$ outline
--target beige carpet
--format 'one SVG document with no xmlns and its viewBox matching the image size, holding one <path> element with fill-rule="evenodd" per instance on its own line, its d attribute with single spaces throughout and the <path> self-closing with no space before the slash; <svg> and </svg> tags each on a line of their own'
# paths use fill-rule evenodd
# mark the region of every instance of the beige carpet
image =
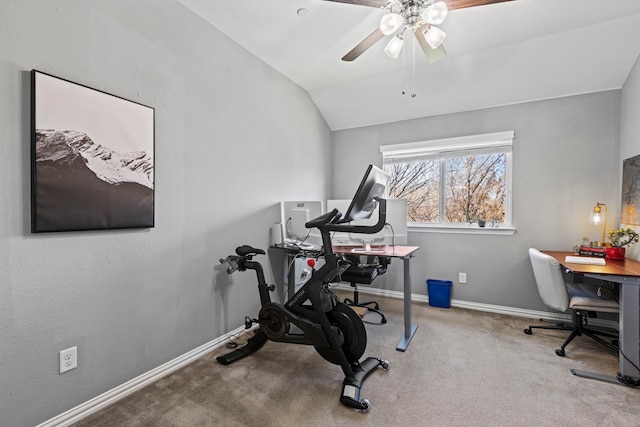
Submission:
<svg viewBox="0 0 640 427">
<path fill-rule="evenodd" d="M 81 426 L 473 426 L 640 426 L 640 389 L 576 377 L 570 373 L 571 367 L 615 376 L 618 366 L 617 355 L 580 336 L 568 347 L 566 358 L 556 356 L 554 351 L 568 333 L 560 331 L 535 331 L 533 336 L 524 335 L 523 330 L 531 321 L 527 319 L 460 309 L 435 308 L 422 303 L 413 304 L 413 321 L 419 328 L 406 353 L 394 350 L 403 334 L 402 300 L 377 297 L 390 322 L 385 325 L 367 324 L 368 344 L 365 356 L 374 356 L 389 360 L 390 370 L 377 369 L 365 380 L 361 396 L 371 401 L 371 411 L 365 414 L 339 404 L 343 376 L 340 367 L 327 362 L 318 355 L 312 347 L 269 342 L 257 353 L 229 366 L 217 364 L 215 357 L 229 350 L 222 348 L 76 424 Z"/>
</svg>

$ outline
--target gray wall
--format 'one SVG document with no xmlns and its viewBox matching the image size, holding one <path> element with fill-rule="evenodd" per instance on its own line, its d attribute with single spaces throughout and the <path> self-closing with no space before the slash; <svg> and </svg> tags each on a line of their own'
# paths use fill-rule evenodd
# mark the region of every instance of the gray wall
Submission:
<svg viewBox="0 0 640 427">
<path fill-rule="evenodd" d="M 2 0 L 0 7 L 0 426 L 34 426 L 216 338 L 241 325 L 245 315 L 258 313 L 259 300 L 253 275 L 240 273 L 232 276 L 232 283 L 216 265 L 219 258 L 231 253 L 238 244 L 246 243 L 265 248 L 269 243 L 269 226 L 280 217 L 276 202 L 288 199 L 326 199 L 330 188 L 331 133 L 307 93 L 172 0 Z M 36 69 L 155 107 L 156 226 L 147 230 L 30 234 L 30 69 Z M 78 345 L 79 369 L 58 375 L 58 351 Z"/>
<path fill-rule="evenodd" d="M 421 247 L 412 263 L 412 287 L 415 294 L 427 294 L 425 280 L 429 278 L 453 280 L 452 298 L 471 302 L 537 310 L 548 310 L 538 296 L 527 252 L 529 246 L 544 249 L 568 250 L 585 236 L 597 241 L 602 230 L 588 224 L 588 213 L 598 200 L 609 205 L 608 228 L 617 225 L 619 197 L 619 128 L 620 90 L 459 113 L 334 132 L 334 198 L 350 197 L 353 185 L 368 163 L 382 165 L 378 146 L 417 141 L 511 130 L 515 131 L 513 151 L 513 222 L 518 231 L 512 236 L 409 232 L 409 244 Z M 384 281 L 376 281 L 376 286 L 401 291 L 401 277 L 392 276 Z M 458 272 L 467 272 L 468 284 L 457 284 Z"/>
<path fill-rule="evenodd" d="M 598 235 L 586 222 L 587 212 L 597 200 L 610 205 L 609 227 L 616 225 L 619 200 L 620 160 L 639 153 L 640 69 L 637 63 L 623 90 L 448 115 L 337 132 L 332 135 L 306 93 L 172 0 L 56 0 L 3 0 L 0 4 L 0 370 L 0 425 L 29 426 L 53 417 L 236 328 L 247 313 L 257 313 L 258 300 L 253 277 L 236 273 L 231 283 L 215 264 L 239 243 L 267 246 L 269 225 L 278 217 L 276 202 L 288 199 L 350 198 L 368 162 L 380 165 L 379 145 L 515 129 L 514 151 L 514 222 L 519 231 L 513 236 L 462 235 L 411 233 L 409 243 L 422 247 L 412 265 L 413 292 L 424 295 L 426 278 L 456 278 L 458 270 L 468 272 L 468 285 L 454 285 L 453 297 L 468 301 L 545 310 L 536 292 L 526 253 L 528 246 L 564 250 L 586 235 Z M 156 227 L 148 230 L 45 234 L 29 234 L 29 148 L 30 128 L 29 71 L 33 68 L 152 106 L 156 109 Z M 75 344 L 79 351 L 79 368 L 63 375 L 57 374 L 58 352 Z M 375 284 L 400 291 L 394 272 Z M 622 149 L 618 150 L 620 117 Z M 336 178 L 331 188 L 331 170 Z"/>
<path fill-rule="evenodd" d="M 640 155 L 640 120 L 637 119 L 640 117 L 640 56 L 631 71 L 622 89 L 621 104 L 621 126 L 620 137 L 621 141 L 620 156 L 620 162 L 628 158 Z M 640 260 L 640 244 L 636 244 L 627 250 L 627 256 Z M 619 197 L 618 204 L 620 205 L 621 201 Z M 639 227 L 634 227 L 637 231 Z"/>
</svg>

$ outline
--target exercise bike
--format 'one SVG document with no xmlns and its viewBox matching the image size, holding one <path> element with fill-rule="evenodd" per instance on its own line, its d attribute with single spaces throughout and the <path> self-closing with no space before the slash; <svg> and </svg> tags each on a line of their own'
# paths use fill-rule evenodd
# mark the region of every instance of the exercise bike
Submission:
<svg viewBox="0 0 640 427">
<path fill-rule="evenodd" d="M 317 270 L 313 270 L 311 278 L 284 304 L 272 302 L 269 293 L 275 290 L 275 286 L 266 284 L 262 264 L 253 260 L 254 256 L 266 254 L 264 250 L 245 245 L 236 248 L 236 254 L 220 260 L 221 264 L 227 264 L 227 272 L 254 270 L 257 276 L 261 307 L 257 319 L 245 318 L 245 327 L 250 329 L 255 322 L 260 326 L 244 346 L 217 358 L 221 364 L 228 365 L 259 350 L 269 340 L 288 343 L 310 345 L 326 360 L 341 367 L 345 376 L 340 402 L 349 407 L 368 412 L 371 406 L 367 399 L 360 399 L 360 390 L 365 377 L 379 366 L 386 371 L 389 367 L 389 361 L 373 357 L 359 361 L 365 351 L 367 338 L 364 323 L 351 307 L 339 301 L 337 296 L 329 288 L 330 283 L 338 281 L 341 273 L 349 267 L 349 263 L 333 252 L 330 236 L 331 231 L 357 232 L 371 234 L 378 232 L 384 227 L 386 219 L 386 200 L 379 199 L 380 206 L 378 224 L 371 226 L 355 226 L 339 222 L 341 215 L 336 209 L 304 224 L 308 228 L 319 228 L 322 237 L 325 264 Z"/>
</svg>

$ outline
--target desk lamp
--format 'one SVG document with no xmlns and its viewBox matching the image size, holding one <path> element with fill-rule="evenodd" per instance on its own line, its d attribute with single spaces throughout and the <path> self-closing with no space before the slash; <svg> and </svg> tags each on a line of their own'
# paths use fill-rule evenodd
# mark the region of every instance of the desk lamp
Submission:
<svg viewBox="0 0 640 427">
<path fill-rule="evenodd" d="M 607 205 L 602 203 L 597 202 L 592 211 L 590 215 L 590 223 L 596 225 L 602 225 L 602 240 L 599 242 L 594 242 L 594 246 L 600 246 L 605 247 L 605 241 L 606 217 Z"/>
</svg>

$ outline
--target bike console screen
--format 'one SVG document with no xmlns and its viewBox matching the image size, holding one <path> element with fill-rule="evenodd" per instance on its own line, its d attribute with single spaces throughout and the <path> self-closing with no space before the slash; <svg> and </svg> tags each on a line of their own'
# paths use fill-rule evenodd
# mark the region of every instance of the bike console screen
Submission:
<svg viewBox="0 0 640 427">
<path fill-rule="evenodd" d="M 381 198 L 384 194 L 390 177 L 382 170 L 370 164 L 358 188 L 344 217 L 340 222 L 348 222 L 356 220 L 366 219 L 370 218 L 377 205 L 377 198 Z"/>
</svg>

